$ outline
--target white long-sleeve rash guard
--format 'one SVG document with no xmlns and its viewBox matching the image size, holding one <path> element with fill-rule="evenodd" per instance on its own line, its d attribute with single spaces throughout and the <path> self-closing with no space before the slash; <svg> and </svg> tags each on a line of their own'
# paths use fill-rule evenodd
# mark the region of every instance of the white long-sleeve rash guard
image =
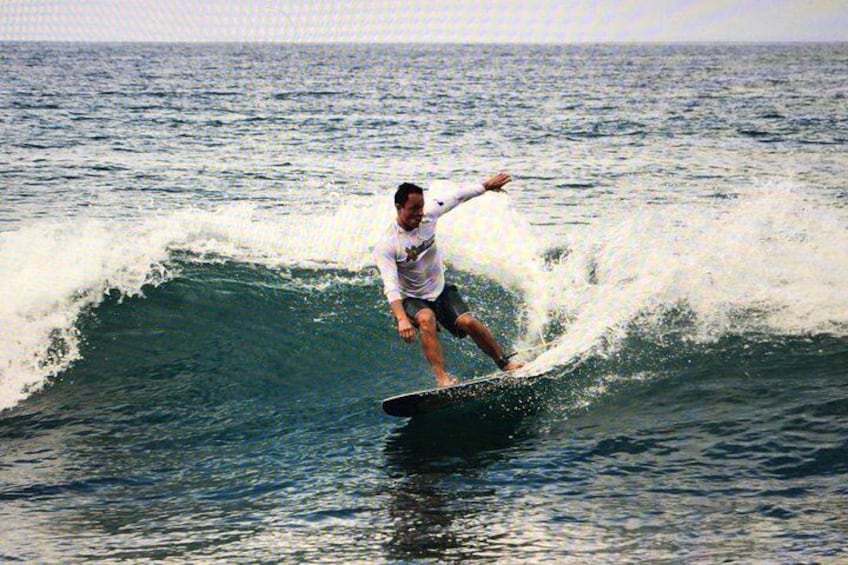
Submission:
<svg viewBox="0 0 848 565">
<path fill-rule="evenodd" d="M 485 190 L 482 184 L 464 187 L 449 195 L 425 200 L 423 218 L 419 226 L 408 232 L 395 221 L 385 230 L 374 249 L 374 256 L 384 284 L 384 293 L 390 303 L 405 297 L 410 297 L 433 300 L 441 294 L 445 285 L 443 258 L 441 251 L 436 244 L 435 233 L 438 219 L 461 203 L 483 194 Z"/>
</svg>

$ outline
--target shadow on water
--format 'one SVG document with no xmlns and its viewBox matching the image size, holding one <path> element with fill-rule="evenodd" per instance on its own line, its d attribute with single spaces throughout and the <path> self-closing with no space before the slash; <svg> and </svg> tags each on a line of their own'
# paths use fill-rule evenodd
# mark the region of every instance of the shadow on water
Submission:
<svg viewBox="0 0 848 565">
<path fill-rule="evenodd" d="M 410 419 L 387 438 L 385 449 L 386 460 L 390 470 L 405 474 L 434 471 L 459 472 L 468 471 L 487 464 L 491 458 L 498 459 L 498 454 L 533 436 L 537 417 L 544 412 L 552 391 L 559 386 L 557 379 L 553 377 L 535 381 L 531 384 L 514 384 L 474 400 L 426 414 Z"/>
<path fill-rule="evenodd" d="M 538 435 L 540 407 L 537 396 L 543 387 L 535 388 L 522 388 L 493 395 L 486 401 L 474 401 L 412 419 L 387 437 L 384 450 L 386 470 L 389 476 L 388 513 L 392 527 L 391 533 L 384 546 L 387 558 L 392 561 L 425 559 L 454 560 L 471 557 L 478 551 L 483 551 L 488 544 L 478 529 L 465 527 L 490 511 L 498 499 L 497 491 L 487 477 L 492 467 L 509 460 Z"/>
</svg>

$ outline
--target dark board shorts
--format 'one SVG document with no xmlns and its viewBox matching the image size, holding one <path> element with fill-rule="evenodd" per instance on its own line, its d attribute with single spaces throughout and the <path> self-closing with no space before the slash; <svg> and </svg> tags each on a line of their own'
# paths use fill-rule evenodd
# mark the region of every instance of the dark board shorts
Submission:
<svg viewBox="0 0 848 565">
<path fill-rule="evenodd" d="M 469 308 L 464 301 L 455 285 L 446 285 L 441 294 L 433 301 L 410 297 L 404 298 L 403 303 L 404 310 L 411 320 L 417 326 L 416 316 L 423 309 L 429 309 L 433 311 L 439 324 L 455 336 L 462 339 L 467 335 L 456 326 L 456 321 L 460 316 L 469 312 Z"/>
</svg>

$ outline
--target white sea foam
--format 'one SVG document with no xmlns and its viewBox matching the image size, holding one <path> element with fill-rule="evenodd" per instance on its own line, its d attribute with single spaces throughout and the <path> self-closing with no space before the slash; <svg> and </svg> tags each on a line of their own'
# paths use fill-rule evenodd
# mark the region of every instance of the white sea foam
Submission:
<svg viewBox="0 0 848 565">
<path fill-rule="evenodd" d="M 735 198 L 704 204 L 685 203 L 666 205 L 636 204 L 608 212 L 587 230 L 578 230 L 567 244 L 569 254 L 552 266 L 548 280 L 549 295 L 556 297 L 550 307 L 565 313 L 568 329 L 556 349 L 544 357 L 553 365 L 582 354 L 613 350 L 634 323 L 649 331 L 662 332 L 663 314 L 676 307 L 691 311 L 693 323 L 686 338 L 706 343 L 726 334 L 760 333 L 784 335 L 848 334 L 848 251 L 845 212 L 824 201 L 810 199 L 791 186 L 767 185 L 744 190 Z"/>
<path fill-rule="evenodd" d="M 162 263 L 166 257 L 166 245 L 155 231 L 146 233 L 147 241 L 139 242 L 137 234 L 122 234 L 119 226 L 97 221 L 85 222 L 62 221 L 35 223 L 17 231 L 0 233 L 0 409 L 9 407 L 44 384 L 45 379 L 64 369 L 79 356 L 79 342 L 75 322 L 84 308 L 98 303 L 110 288 L 129 295 L 141 293 L 142 285 L 168 277 Z"/>
<path fill-rule="evenodd" d="M 100 303 L 106 294 L 114 291 L 126 296 L 141 295 L 145 285 L 162 283 L 172 276 L 168 264 L 173 251 L 186 251 L 201 261 L 218 261 L 223 258 L 266 265 L 270 267 L 292 266 L 359 270 L 371 262 L 368 244 L 391 218 L 390 209 L 379 212 L 367 201 L 323 215 L 284 214 L 275 217 L 258 215 L 252 205 L 223 206 L 215 210 L 186 209 L 174 212 L 154 214 L 142 220 L 117 222 L 94 218 L 79 218 L 65 221 L 45 220 L 32 223 L 16 231 L 0 233 L 0 409 L 10 407 L 43 386 L 49 378 L 62 372 L 80 357 L 80 340 L 75 324 L 83 311 Z"/>
<path fill-rule="evenodd" d="M 575 230 L 566 241 L 547 241 L 541 231 L 515 210 L 510 196 L 487 194 L 443 217 L 438 236 L 452 267 L 491 278 L 516 293 L 526 309 L 515 317 L 525 322 L 526 334 L 515 347 L 531 346 L 554 320 L 565 330 L 552 338 L 555 346 L 533 364 L 540 370 L 563 365 L 581 356 L 611 351 L 634 323 L 662 333 L 662 313 L 677 306 L 690 309 L 695 321 L 689 338 L 706 342 L 729 332 L 761 332 L 785 334 L 848 334 L 848 251 L 844 209 L 810 199 L 791 187 L 769 185 L 742 192 L 734 199 L 659 205 L 635 204 L 605 210 L 591 226 Z M 331 268 L 357 273 L 372 264 L 370 247 L 394 216 L 390 194 L 354 198 L 332 211 L 303 213 L 284 209 L 275 213 L 248 205 L 224 206 L 214 210 L 187 209 L 119 222 L 90 218 L 34 222 L 16 231 L 0 233 L 0 408 L 12 406 L 79 358 L 79 339 L 75 324 L 82 310 L 98 304 L 109 290 L 139 296 L 146 284 L 159 284 L 171 277 L 169 258 L 174 251 L 189 251 L 198 261 L 228 259 L 278 267 Z M 547 262 L 544 255 L 555 247 L 563 257 Z"/>
</svg>

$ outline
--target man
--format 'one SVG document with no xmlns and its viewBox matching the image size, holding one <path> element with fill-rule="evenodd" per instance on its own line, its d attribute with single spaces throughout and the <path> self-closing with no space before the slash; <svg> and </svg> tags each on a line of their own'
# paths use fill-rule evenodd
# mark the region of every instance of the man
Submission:
<svg viewBox="0 0 848 565">
<path fill-rule="evenodd" d="M 440 387 L 454 385 L 459 381 L 445 371 L 442 348 L 437 335 L 438 323 L 460 339 L 470 335 L 479 348 L 496 362 L 499 368 L 509 371 L 520 368 L 524 364 L 508 360 L 488 328 L 474 317 L 460 295 L 456 286 L 445 283 L 443 257 L 436 243 L 435 231 L 438 219 L 461 203 L 483 194 L 487 191 L 502 192 L 504 186 L 512 180 L 508 174 L 500 173 L 477 185 L 462 188 L 450 196 L 424 201 L 423 189 L 411 183 L 401 183 L 395 194 L 396 219 L 383 234 L 375 248 L 375 259 L 383 280 L 385 293 L 396 321 L 399 335 L 408 343 L 414 340 L 418 327 L 425 356 L 431 366 Z"/>
</svg>

